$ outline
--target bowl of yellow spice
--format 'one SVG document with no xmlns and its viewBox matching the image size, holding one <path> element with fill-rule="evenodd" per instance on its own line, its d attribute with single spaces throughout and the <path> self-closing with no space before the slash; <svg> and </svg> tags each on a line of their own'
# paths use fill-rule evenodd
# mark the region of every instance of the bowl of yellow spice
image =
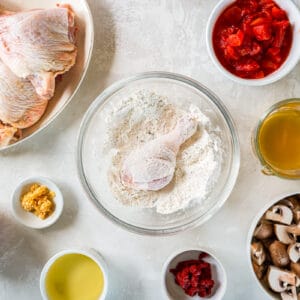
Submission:
<svg viewBox="0 0 300 300">
<path fill-rule="evenodd" d="M 57 185 L 49 179 L 44 177 L 31 177 L 19 183 L 12 196 L 12 209 L 14 215 L 19 222 L 28 227 L 39 229 L 48 227 L 56 222 L 62 213 L 63 207 L 63 197 L 61 192 Z"/>
</svg>

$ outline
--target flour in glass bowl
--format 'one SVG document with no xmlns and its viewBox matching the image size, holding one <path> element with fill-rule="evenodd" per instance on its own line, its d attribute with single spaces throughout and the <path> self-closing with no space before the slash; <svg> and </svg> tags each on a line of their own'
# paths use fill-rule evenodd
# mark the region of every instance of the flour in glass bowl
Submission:
<svg viewBox="0 0 300 300">
<path fill-rule="evenodd" d="M 108 179 L 111 191 L 116 199 L 126 206 L 137 206 L 147 208 L 155 208 L 159 214 L 169 214 L 185 208 L 193 201 L 203 201 L 216 182 L 220 173 L 223 154 L 219 129 L 215 127 L 207 116 L 203 114 L 197 106 L 192 104 L 184 110 L 165 97 L 146 90 L 142 90 L 117 103 L 106 115 L 107 134 L 105 143 L 111 158 L 111 164 L 108 173 Z M 131 151 L 141 145 L 171 131 L 175 126 L 180 117 L 188 113 L 193 115 L 198 122 L 197 132 L 181 146 L 177 156 L 176 167 L 173 179 L 169 185 L 158 191 L 144 191 L 132 189 L 124 186 L 120 178 L 120 172 L 124 160 Z"/>
</svg>

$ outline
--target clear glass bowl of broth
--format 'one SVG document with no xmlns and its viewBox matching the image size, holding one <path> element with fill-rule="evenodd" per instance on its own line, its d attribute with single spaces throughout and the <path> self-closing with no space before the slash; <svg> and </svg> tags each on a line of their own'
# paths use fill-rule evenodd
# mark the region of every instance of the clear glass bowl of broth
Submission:
<svg viewBox="0 0 300 300">
<path fill-rule="evenodd" d="M 254 150 L 260 161 L 263 167 L 262 172 L 268 175 L 274 175 L 285 178 L 292 179 L 300 179 L 300 99 L 296 98 L 281 101 L 272 106 L 263 116 L 260 120 L 254 132 L 253 139 L 253 144 Z"/>
</svg>

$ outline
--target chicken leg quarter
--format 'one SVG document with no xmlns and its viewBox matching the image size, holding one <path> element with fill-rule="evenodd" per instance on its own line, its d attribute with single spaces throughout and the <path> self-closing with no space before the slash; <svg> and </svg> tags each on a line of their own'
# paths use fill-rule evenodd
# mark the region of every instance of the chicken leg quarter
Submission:
<svg viewBox="0 0 300 300">
<path fill-rule="evenodd" d="M 181 145 L 195 133 L 197 129 L 197 121 L 189 115 L 186 115 L 179 120 L 175 128 L 169 133 L 151 141 L 132 151 L 124 161 L 120 174 L 123 185 L 138 190 L 149 190 L 156 191 L 161 189 L 170 183 L 174 175 L 176 164 L 176 157 Z"/>
</svg>

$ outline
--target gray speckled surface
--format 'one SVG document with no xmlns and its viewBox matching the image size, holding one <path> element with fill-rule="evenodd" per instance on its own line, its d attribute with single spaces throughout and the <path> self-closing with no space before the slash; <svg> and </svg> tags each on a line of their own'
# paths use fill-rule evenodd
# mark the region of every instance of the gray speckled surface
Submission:
<svg viewBox="0 0 300 300">
<path fill-rule="evenodd" d="M 261 175 L 259 165 L 252 153 L 250 139 L 251 133 L 260 115 L 272 104 L 279 100 L 300 95 L 300 86 L 297 79 L 300 69 L 300 64 L 285 79 L 266 87 L 244 87 L 231 82 L 216 70 L 208 56 L 205 45 L 205 26 L 210 12 L 218 0 L 88 0 L 94 16 L 96 34 L 95 49 L 87 76 L 81 88 L 71 103 L 52 125 L 26 143 L 0 155 L 0 200 L 0 210 L 4 213 L 0 217 L 0 250 L 13 249 L 7 256 L 6 264 L 0 257 L 0 300 L 31 300 L 40 299 L 39 288 L 39 273 L 47 259 L 60 250 L 72 247 L 92 247 L 98 249 L 105 257 L 110 267 L 111 279 L 108 300 L 151 300 L 164 299 L 160 285 L 161 268 L 167 257 L 178 248 L 193 246 L 202 246 L 213 249 L 214 253 L 223 261 L 228 274 L 228 288 L 224 300 L 258 300 L 266 298 L 252 277 L 247 264 L 246 247 L 246 238 L 249 226 L 255 214 L 274 196 L 299 186 L 299 181 L 289 181 Z M 77 135 L 81 119 L 88 106 L 103 89 L 113 82 L 134 73 L 148 70 L 161 70 L 178 72 L 192 77 L 213 90 L 226 104 L 236 123 L 241 142 L 242 159 L 240 174 L 234 191 L 222 209 L 209 221 L 201 227 L 174 236 L 159 238 L 141 236 L 129 233 L 114 225 L 100 214 L 85 196 L 77 175 L 75 156 Z M 11 214 L 10 197 L 17 183 L 22 179 L 33 175 L 42 175 L 50 177 L 60 186 L 65 197 L 66 207 L 59 222 L 48 229 L 38 231 L 24 228 L 16 224 Z"/>
</svg>

